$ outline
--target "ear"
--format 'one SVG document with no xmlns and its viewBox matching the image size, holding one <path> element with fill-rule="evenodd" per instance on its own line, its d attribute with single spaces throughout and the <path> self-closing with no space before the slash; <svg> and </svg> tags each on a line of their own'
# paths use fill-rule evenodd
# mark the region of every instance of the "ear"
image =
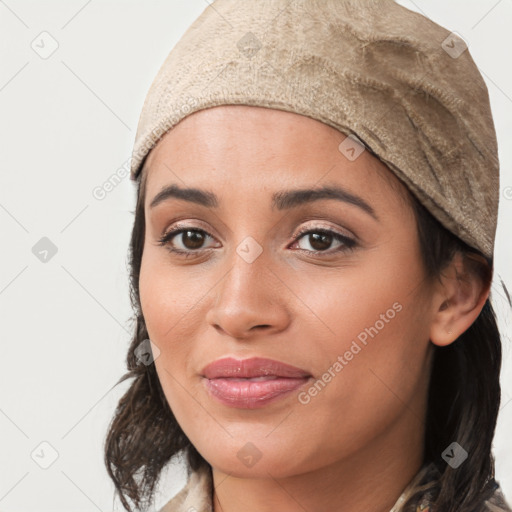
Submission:
<svg viewBox="0 0 512 512">
<path fill-rule="evenodd" d="M 452 343 L 464 332 L 470 327 L 479 315 L 489 295 L 491 283 L 484 283 L 482 278 L 465 267 L 463 256 L 457 252 L 452 261 L 440 276 L 440 281 L 436 283 L 433 298 L 433 314 L 430 332 L 430 339 L 434 345 L 446 346 Z"/>
</svg>

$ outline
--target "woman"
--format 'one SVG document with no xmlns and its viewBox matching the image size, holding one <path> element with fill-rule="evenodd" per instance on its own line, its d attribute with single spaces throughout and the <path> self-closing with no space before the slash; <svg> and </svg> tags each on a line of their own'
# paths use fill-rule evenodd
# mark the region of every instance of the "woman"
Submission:
<svg viewBox="0 0 512 512">
<path fill-rule="evenodd" d="M 131 246 L 132 299 L 137 323 L 128 356 L 128 374 L 134 380 L 117 408 L 105 444 L 106 465 L 127 511 L 149 506 L 161 469 L 174 458 L 185 454 L 189 475 L 188 483 L 161 511 L 317 511 L 510 511 L 495 480 L 491 447 L 500 400 L 501 342 L 489 296 L 499 193 L 496 138 L 485 84 L 462 41 L 445 29 L 391 1 L 266 0 L 255 2 L 217 0 L 202 13 L 168 56 L 151 87 L 141 115 L 132 162 L 132 177 L 139 184 Z"/>
</svg>

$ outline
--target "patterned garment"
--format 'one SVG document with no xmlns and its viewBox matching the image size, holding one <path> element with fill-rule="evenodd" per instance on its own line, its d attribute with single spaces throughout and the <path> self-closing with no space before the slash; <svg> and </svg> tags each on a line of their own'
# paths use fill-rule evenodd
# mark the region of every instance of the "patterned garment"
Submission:
<svg viewBox="0 0 512 512">
<path fill-rule="evenodd" d="M 212 498 L 213 494 L 213 483 L 211 469 L 207 467 L 196 472 L 192 472 L 184 488 L 165 505 L 159 512 L 213 512 Z M 405 489 L 393 507 L 389 512 L 435 512 L 431 504 L 436 475 L 438 471 L 432 463 L 422 468 Z M 486 502 L 486 509 L 481 512 L 512 512 L 505 500 L 498 484 L 494 481 L 494 493 L 491 499 Z"/>
<path fill-rule="evenodd" d="M 390 512 L 435 512 L 432 503 L 436 488 L 436 482 L 440 475 L 439 471 L 434 464 L 428 464 L 421 469 L 408 485 L 393 507 Z M 492 484 L 494 491 L 491 499 L 485 502 L 486 508 L 480 512 L 512 512 L 512 511 L 505 501 L 504 497 L 497 482 L 493 479 Z"/>
</svg>

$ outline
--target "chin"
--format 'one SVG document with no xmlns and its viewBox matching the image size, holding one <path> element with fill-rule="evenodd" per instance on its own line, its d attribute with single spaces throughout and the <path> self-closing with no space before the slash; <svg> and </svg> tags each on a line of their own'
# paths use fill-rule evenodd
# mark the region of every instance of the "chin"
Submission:
<svg viewBox="0 0 512 512">
<path fill-rule="evenodd" d="M 219 442 L 213 450 L 211 444 L 204 450 L 198 450 L 206 461 L 214 468 L 223 473 L 239 478 L 257 478 L 268 479 L 270 475 L 275 478 L 282 478 L 308 471 L 307 462 L 298 459 L 298 449 L 286 449 L 282 443 L 271 442 L 267 439 L 262 438 L 253 442 L 248 440 L 250 436 L 245 435 L 243 440 L 238 440 L 235 436 L 228 444 L 224 445 Z"/>
</svg>

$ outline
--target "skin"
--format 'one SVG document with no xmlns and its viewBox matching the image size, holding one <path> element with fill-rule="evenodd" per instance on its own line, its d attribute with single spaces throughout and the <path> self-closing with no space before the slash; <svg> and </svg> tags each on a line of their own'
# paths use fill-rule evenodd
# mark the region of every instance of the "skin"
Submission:
<svg viewBox="0 0 512 512">
<path fill-rule="evenodd" d="M 467 329 L 479 315 L 490 289 L 471 276 L 457 280 L 456 275 L 464 272 L 463 260 L 457 257 L 438 282 L 425 280 L 415 220 L 401 183 L 382 162 L 366 151 L 352 162 L 337 149 L 346 136 L 324 123 L 289 112 L 248 106 L 222 106 L 189 114 L 151 150 L 143 171 L 148 173 L 145 202 L 146 234 L 140 277 L 140 298 L 149 336 L 160 351 L 155 364 L 165 395 L 183 431 L 214 470 L 214 511 L 301 511 L 388 512 L 421 465 L 427 392 L 433 345 L 448 345 Z M 273 358 L 306 370 L 312 375 L 306 390 L 332 366 L 364 329 L 371 326 L 397 302 L 402 309 L 378 331 L 333 379 L 306 404 L 299 402 L 296 392 L 261 409 L 249 410 L 228 407 L 211 399 L 200 374 L 205 365 L 223 356 Z M 314 188 L 335 184 L 364 199 L 375 210 L 377 220 L 355 205 L 329 198 L 280 211 L 271 207 L 272 194 L 283 189 Z M 219 197 L 217 209 L 173 198 L 150 209 L 150 203 L 163 187 L 172 184 L 209 190 Z M 322 227 L 356 240 L 353 250 L 336 251 L 347 246 L 330 236 L 322 244 L 297 231 Z M 178 223 L 210 234 L 199 240 L 179 234 L 164 247 L 157 240 Z M 250 264 L 235 251 L 248 235 L 262 247 L 262 253 Z M 250 441 L 262 455 L 252 467 L 245 466 L 237 455 Z M 167 249 L 172 246 L 193 253 L 191 258 L 173 254 Z"/>
</svg>

